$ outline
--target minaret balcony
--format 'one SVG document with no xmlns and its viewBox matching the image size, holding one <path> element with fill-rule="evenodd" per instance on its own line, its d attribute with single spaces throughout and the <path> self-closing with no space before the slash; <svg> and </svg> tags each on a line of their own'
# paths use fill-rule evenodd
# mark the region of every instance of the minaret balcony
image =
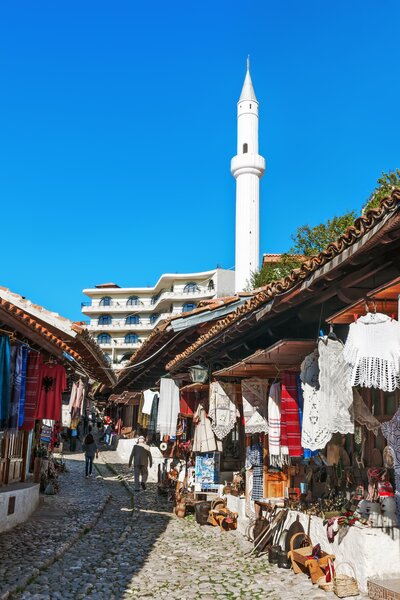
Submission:
<svg viewBox="0 0 400 600">
<path fill-rule="evenodd" d="M 242 174 L 248 173 L 257 175 L 260 179 L 263 176 L 266 168 L 266 163 L 265 158 L 257 154 L 253 154 L 245 153 L 234 156 L 231 161 L 231 171 L 232 175 L 236 178 Z"/>
</svg>

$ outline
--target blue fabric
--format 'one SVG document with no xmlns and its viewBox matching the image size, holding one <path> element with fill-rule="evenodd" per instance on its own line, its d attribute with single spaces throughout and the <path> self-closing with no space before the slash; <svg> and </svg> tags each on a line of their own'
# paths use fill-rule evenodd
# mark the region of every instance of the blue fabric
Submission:
<svg viewBox="0 0 400 600">
<path fill-rule="evenodd" d="M 10 356 L 11 352 L 10 343 L 8 336 L 0 336 L 0 424 L 3 428 L 7 423 L 9 414 L 10 392 Z"/>
<path fill-rule="evenodd" d="M 297 399 L 299 409 L 300 427 L 302 429 L 303 414 L 304 400 L 300 374 L 297 374 L 297 386 L 298 392 L 297 396 L 298 400 Z M 312 451 L 309 449 L 303 449 L 303 454 L 305 459 L 309 459 L 318 454 L 318 450 Z"/>
<path fill-rule="evenodd" d="M 18 427 L 22 426 L 24 422 L 24 412 L 25 404 L 26 384 L 27 366 L 28 356 L 28 349 L 26 346 L 22 346 L 21 351 L 22 349 L 22 355 L 21 378 L 21 382 L 19 402 Z"/>
<path fill-rule="evenodd" d="M 250 446 L 247 451 L 247 463 L 252 466 L 253 474 L 253 479 L 252 500 L 257 500 L 263 498 L 263 473 L 264 469 L 263 466 L 264 461 L 263 456 L 263 450 L 260 444 L 257 443 Z"/>
</svg>

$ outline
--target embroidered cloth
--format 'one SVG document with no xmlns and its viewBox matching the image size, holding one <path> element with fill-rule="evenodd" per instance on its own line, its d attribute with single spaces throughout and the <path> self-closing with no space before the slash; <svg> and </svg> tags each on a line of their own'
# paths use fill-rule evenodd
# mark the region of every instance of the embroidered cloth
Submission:
<svg viewBox="0 0 400 600">
<path fill-rule="evenodd" d="M 332 433 L 338 432 L 343 434 L 354 433 L 353 394 L 350 379 L 350 369 L 343 357 L 343 345 L 341 341 L 325 336 L 319 340 L 318 346 L 319 386 L 320 424 L 326 429 Z"/>
<path fill-rule="evenodd" d="M 245 434 L 264 433 L 268 433 L 267 406 L 268 379 L 250 378 L 248 379 L 243 379 L 241 383 L 243 404 L 243 412 L 245 424 Z"/>
<path fill-rule="evenodd" d="M 400 523 L 400 407 L 391 420 L 382 424 L 381 426 L 382 432 L 386 439 L 391 450 L 392 455 L 394 459 L 395 483 L 396 491 L 395 490 L 396 508 L 398 526 Z"/>
<path fill-rule="evenodd" d="M 351 386 L 355 386 L 379 388 L 384 391 L 393 391 L 400 386 L 400 323 L 386 315 L 379 313 L 369 313 L 350 325 L 348 337 L 344 349 L 344 359 L 351 367 Z"/>
<path fill-rule="evenodd" d="M 236 423 L 238 412 L 234 402 L 235 392 L 235 385 L 233 384 L 217 382 L 212 382 L 210 386 L 209 405 L 209 417 L 211 420 L 211 426 L 217 438 L 221 440 L 232 430 Z"/>
<path fill-rule="evenodd" d="M 292 372 L 284 372 L 282 376 L 281 391 L 281 438 L 280 442 L 282 447 L 287 447 L 288 453 L 290 457 L 297 457 L 302 456 L 300 420 L 299 413 L 297 391 L 296 373 Z"/>
<path fill-rule="evenodd" d="M 332 436 L 331 431 L 322 425 L 321 418 L 322 412 L 327 410 L 326 403 L 326 398 L 321 397 L 319 385 L 319 366 L 318 362 L 319 356 L 318 349 L 316 349 L 305 358 L 301 366 L 301 378 L 304 402 L 301 441 L 302 446 L 312 451 L 324 448 Z"/>
<path fill-rule="evenodd" d="M 357 423 L 366 427 L 369 431 L 373 431 L 374 435 L 378 435 L 379 429 L 381 427 L 381 423 L 374 417 L 358 391 L 355 389 L 353 389 L 354 413 L 354 418 Z"/>
<path fill-rule="evenodd" d="M 193 418 L 193 422 L 195 427 L 193 442 L 193 452 L 207 452 L 222 451 L 222 442 L 216 439 L 212 427 L 210 419 L 208 418 L 205 410 L 201 402 L 198 406 Z"/>
</svg>

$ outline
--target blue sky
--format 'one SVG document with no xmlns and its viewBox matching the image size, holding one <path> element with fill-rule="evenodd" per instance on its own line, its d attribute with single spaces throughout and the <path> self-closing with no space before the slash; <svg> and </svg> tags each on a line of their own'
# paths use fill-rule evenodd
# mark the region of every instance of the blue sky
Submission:
<svg viewBox="0 0 400 600">
<path fill-rule="evenodd" d="M 150 2 L 88 0 L 84 1 L 19 1 L 0 5 L 0 190 L 3 256 L 0 273 L 0 284 L 70 318 L 80 319 L 81 289 L 111 280 L 123 285 L 152 285 L 163 272 L 189 272 L 234 264 L 234 229 L 235 183 L 228 168 L 236 147 L 236 104 L 244 78 L 246 54 L 251 56 L 253 82 L 260 102 L 260 152 L 267 158 L 267 171 L 261 186 L 261 252 L 287 251 L 293 230 L 304 223 L 315 224 L 331 216 L 362 205 L 382 171 L 399 167 L 399 46 L 398 41 L 399 3 L 395 1 L 228 0 Z"/>
</svg>

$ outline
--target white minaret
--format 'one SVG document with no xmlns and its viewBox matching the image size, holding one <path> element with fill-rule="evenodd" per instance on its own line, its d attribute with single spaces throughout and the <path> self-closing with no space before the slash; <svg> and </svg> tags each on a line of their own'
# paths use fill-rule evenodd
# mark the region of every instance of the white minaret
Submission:
<svg viewBox="0 0 400 600">
<path fill-rule="evenodd" d="M 247 70 L 241 94 L 237 106 L 237 121 L 238 125 L 237 146 L 237 155 L 231 160 L 231 172 L 236 180 L 236 236 L 235 259 L 235 291 L 239 292 L 244 290 L 250 280 L 251 273 L 259 270 L 259 195 L 260 179 L 265 171 L 265 159 L 258 154 L 258 103 L 251 80 L 249 59 L 247 59 Z"/>
</svg>

